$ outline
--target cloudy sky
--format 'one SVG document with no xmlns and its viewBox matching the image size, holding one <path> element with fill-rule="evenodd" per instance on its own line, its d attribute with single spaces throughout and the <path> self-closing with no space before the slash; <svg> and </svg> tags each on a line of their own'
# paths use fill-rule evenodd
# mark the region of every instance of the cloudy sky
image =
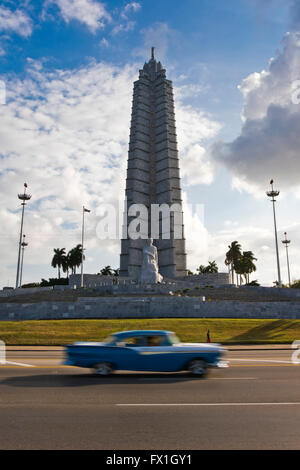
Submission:
<svg viewBox="0 0 300 470">
<path fill-rule="evenodd" d="M 281 193 L 277 203 L 279 240 L 286 230 L 291 241 L 290 253 L 292 279 L 300 278 L 300 223 L 299 219 L 300 177 L 300 0 L 141 0 L 137 1 L 115 0 L 104 2 L 96 0 L 2 0 L 0 8 L 0 120 L 1 246 L 0 287 L 15 284 L 20 209 L 17 196 L 26 180 L 32 198 L 26 210 L 24 232 L 30 245 L 26 249 L 23 282 L 31 282 L 57 275 L 50 265 L 54 247 L 64 247 L 68 250 L 81 241 L 81 205 L 92 209 L 86 220 L 87 272 L 98 272 L 104 265 L 119 266 L 119 240 L 100 240 L 97 236 L 99 209 L 108 203 L 116 204 L 124 195 L 132 93 L 132 84 L 144 62 L 150 59 L 150 46 L 156 46 L 156 58 L 162 61 L 174 86 L 178 141 L 186 209 L 185 215 L 188 258 L 188 267 L 193 270 L 211 260 L 216 260 L 221 271 L 225 270 L 224 255 L 230 242 L 238 239 L 245 251 L 252 250 L 258 259 L 254 278 L 269 286 L 277 277 L 271 204 L 264 194 L 272 177 Z M 288 281 L 284 248 L 280 243 L 280 256 L 283 282 Z M 197 204 L 201 211 L 194 212 Z"/>
</svg>

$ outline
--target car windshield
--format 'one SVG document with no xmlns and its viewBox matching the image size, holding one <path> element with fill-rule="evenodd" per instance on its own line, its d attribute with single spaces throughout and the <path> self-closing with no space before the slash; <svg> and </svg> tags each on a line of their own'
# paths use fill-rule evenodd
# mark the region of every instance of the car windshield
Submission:
<svg viewBox="0 0 300 470">
<path fill-rule="evenodd" d="M 111 344 L 115 343 L 116 339 L 114 335 L 111 335 L 109 336 L 103 340 L 103 343 L 110 344 Z"/>
<path fill-rule="evenodd" d="M 179 338 L 173 333 L 171 334 L 169 334 L 168 337 L 169 340 L 172 345 L 173 345 L 177 344 L 181 342 Z"/>
</svg>

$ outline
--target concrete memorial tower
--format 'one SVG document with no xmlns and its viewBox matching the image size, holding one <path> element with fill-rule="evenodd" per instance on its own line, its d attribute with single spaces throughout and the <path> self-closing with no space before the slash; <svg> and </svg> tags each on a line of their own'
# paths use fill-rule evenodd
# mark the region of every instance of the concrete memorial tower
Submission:
<svg viewBox="0 0 300 470">
<path fill-rule="evenodd" d="M 139 78 L 134 85 L 126 186 L 125 210 L 127 214 L 123 228 L 123 237 L 121 245 L 120 276 L 130 277 L 134 279 L 139 279 L 143 262 L 143 249 L 147 243 L 149 238 L 153 238 L 153 244 L 157 249 L 159 273 L 166 278 L 174 278 L 187 275 L 185 244 L 183 225 L 179 162 L 177 146 L 172 82 L 166 79 L 166 71 L 154 56 L 154 48 L 152 48 L 152 57 L 139 72 Z M 140 230 L 140 237 L 135 238 L 130 237 L 130 225 L 138 214 L 147 225 L 142 224 Z M 168 212 L 170 227 L 169 231 L 166 212 L 157 212 L 157 205 L 167 207 L 176 206 L 176 211 Z M 144 205 L 148 212 L 135 214 L 137 204 Z M 153 214 L 157 223 L 155 229 L 153 219 Z"/>
</svg>

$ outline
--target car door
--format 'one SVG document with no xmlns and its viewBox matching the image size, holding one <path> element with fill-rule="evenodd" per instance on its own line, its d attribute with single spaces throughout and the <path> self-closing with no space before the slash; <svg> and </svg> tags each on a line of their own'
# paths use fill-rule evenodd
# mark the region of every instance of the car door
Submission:
<svg viewBox="0 0 300 470">
<path fill-rule="evenodd" d="M 127 337 L 116 343 L 116 348 L 118 360 L 117 361 L 117 365 L 118 369 L 123 370 L 143 370 L 144 364 L 144 359 L 140 352 L 141 346 L 145 344 L 143 337 L 139 336 L 133 336 L 131 337 Z"/>
<path fill-rule="evenodd" d="M 145 371 L 161 371 L 170 372 L 178 370 L 178 367 L 176 359 L 174 355 L 174 348 L 167 340 L 166 336 L 162 335 L 150 335 L 147 337 L 147 341 L 146 345 L 138 348 L 140 353 L 140 363 Z"/>
</svg>

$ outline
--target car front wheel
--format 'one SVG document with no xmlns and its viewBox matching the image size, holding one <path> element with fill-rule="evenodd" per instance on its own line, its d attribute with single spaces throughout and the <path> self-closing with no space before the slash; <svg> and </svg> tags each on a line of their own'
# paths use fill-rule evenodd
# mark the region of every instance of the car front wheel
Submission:
<svg viewBox="0 0 300 470">
<path fill-rule="evenodd" d="M 109 375 L 113 372 L 113 368 L 111 364 L 106 362 L 102 362 L 95 365 L 93 368 L 94 373 L 98 375 L 105 376 Z"/>
<path fill-rule="evenodd" d="M 207 365 L 205 361 L 201 359 L 197 359 L 192 361 L 188 364 L 188 370 L 192 375 L 200 377 L 200 376 L 204 376 L 207 372 Z"/>
</svg>

